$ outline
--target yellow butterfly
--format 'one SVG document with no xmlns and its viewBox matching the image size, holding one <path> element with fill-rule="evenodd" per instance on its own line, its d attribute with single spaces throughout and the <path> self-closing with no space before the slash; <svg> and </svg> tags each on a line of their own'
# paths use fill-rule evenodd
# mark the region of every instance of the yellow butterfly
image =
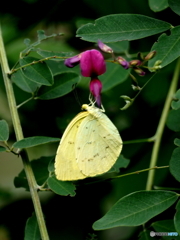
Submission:
<svg viewBox="0 0 180 240">
<path fill-rule="evenodd" d="M 90 106 L 86 104 L 82 104 L 82 110 L 87 110 L 80 113 L 70 122 L 63 135 L 58 148 L 55 160 L 55 172 L 57 179 L 64 181 L 70 181 L 74 180 L 83 179 L 87 177 L 92 177 L 107 172 L 114 164 L 119 156 L 122 149 L 122 142 L 121 138 L 117 129 L 107 116 L 103 113 L 105 109 L 100 109 L 94 106 L 94 103 Z"/>
</svg>

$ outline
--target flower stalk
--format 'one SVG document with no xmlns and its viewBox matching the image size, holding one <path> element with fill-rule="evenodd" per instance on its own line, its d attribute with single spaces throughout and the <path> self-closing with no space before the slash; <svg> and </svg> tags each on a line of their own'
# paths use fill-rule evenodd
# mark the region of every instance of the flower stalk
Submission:
<svg viewBox="0 0 180 240">
<path fill-rule="evenodd" d="M 17 109 L 15 97 L 12 85 L 12 83 L 8 76 L 10 73 L 10 71 L 5 51 L 2 35 L 1 28 L 0 29 L 0 60 L 3 77 L 7 96 L 10 111 L 13 125 L 17 141 L 18 141 L 24 138 L 19 116 Z M 21 156 L 24 167 L 24 168 L 29 186 L 32 199 L 34 206 L 35 211 L 37 218 L 38 223 L 40 232 L 41 234 L 41 238 L 44 240 L 49 240 L 49 239 L 44 219 L 38 194 L 37 189 L 37 184 L 31 166 L 28 156 L 25 150 L 22 150 L 19 155 Z"/>
<path fill-rule="evenodd" d="M 153 168 L 156 166 L 158 157 L 159 150 L 163 132 L 165 125 L 171 102 L 173 98 L 173 94 L 175 93 L 177 86 L 179 76 L 180 72 L 180 58 L 179 58 L 176 65 L 173 77 L 165 103 L 160 120 L 154 137 L 155 140 L 154 143 L 151 157 L 150 164 L 149 168 Z M 155 172 L 155 170 L 153 170 L 148 173 L 147 183 L 146 186 L 146 190 L 151 190 L 154 182 Z"/>
</svg>

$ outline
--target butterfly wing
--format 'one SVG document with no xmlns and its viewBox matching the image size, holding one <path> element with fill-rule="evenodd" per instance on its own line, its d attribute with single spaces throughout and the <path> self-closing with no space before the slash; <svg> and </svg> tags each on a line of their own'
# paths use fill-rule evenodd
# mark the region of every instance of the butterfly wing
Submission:
<svg viewBox="0 0 180 240">
<path fill-rule="evenodd" d="M 84 119 L 89 113 L 87 112 L 81 112 L 72 120 L 66 129 L 63 135 L 59 145 L 55 159 L 55 172 L 57 179 L 64 181 L 70 181 L 74 180 L 83 179 L 87 177 L 79 170 L 76 160 L 75 155 L 75 143 L 78 130 L 79 127 Z"/>
<path fill-rule="evenodd" d="M 113 166 L 119 156 L 122 149 L 122 141 L 117 129 L 114 125 L 106 115 L 102 113 L 100 117 L 96 117 L 90 114 L 81 122 L 76 139 L 75 146 L 75 153 L 78 166 L 84 175 L 89 176 L 93 176 L 105 173 Z"/>
</svg>

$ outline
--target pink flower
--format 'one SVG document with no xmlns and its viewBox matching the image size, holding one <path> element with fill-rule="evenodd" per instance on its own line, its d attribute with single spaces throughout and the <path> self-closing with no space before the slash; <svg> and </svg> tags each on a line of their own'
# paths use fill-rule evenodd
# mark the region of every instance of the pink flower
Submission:
<svg viewBox="0 0 180 240">
<path fill-rule="evenodd" d="M 106 72 L 106 66 L 103 55 L 97 50 L 91 49 L 93 50 L 88 50 L 83 52 L 78 55 L 72 57 L 65 60 L 65 62 L 64 62 L 66 66 L 71 68 L 79 64 L 80 63 L 81 74 L 85 77 L 91 77 L 100 75 Z"/>
<path fill-rule="evenodd" d="M 88 50 L 82 53 L 81 52 L 80 66 L 81 70 L 81 74 L 85 77 L 91 77 L 100 75 L 106 72 L 106 66 L 103 55 L 97 50 L 91 49 L 93 50 Z"/>
<path fill-rule="evenodd" d="M 98 50 L 92 49 L 93 50 L 88 50 L 81 53 L 80 54 L 70 58 L 66 59 L 64 63 L 65 63 L 66 66 L 71 68 L 77 65 L 78 64 L 80 64 L 80 67 L 82 76 L 87 77 L 91 77 L 90 87 L 90 91 L 94 98 L 98 106 L 101 106 L 101 96 L 102 84 L 98 78 L 98 76 L 103 74 L 106 70 L 106 66 L 103 55 Z"/>
</svg>

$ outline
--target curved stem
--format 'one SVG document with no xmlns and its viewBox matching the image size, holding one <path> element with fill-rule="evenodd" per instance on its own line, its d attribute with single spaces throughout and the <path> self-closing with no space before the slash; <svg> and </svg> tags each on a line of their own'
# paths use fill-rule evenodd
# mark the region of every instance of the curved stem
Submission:
<svg viewBox="0 0 180 240">
<path fill-rule="evenodd" d="M 24 105 L 25 104 L 35 98 L 33 97 L 35 96 L 33 96 L 29 98 L 17 106 L 16 105 L 17 109 Z"/>
<path fill-rule="evenodd" d="M 155 170 L 153 169 L 158 169 L 169 168 L 169 166 L 159 166 L 161 167 L 156 166 L 154 167 L 145 169 L 136 171 L 134 172 L 129 173 L 120 175 L 113 177 L 111 178 L 114 179 L 119 178 L 131 175 L 137 174 L 148 171 L 150 172 Z"/>
<path fill-rule="evenodd" d="M 18 112 L 17 110 L 16 103 L 16 102 L 12 85 L 12 83 L 8 76 L 10 72 L 9 66 L 8 64 L 4 46 L 1 30 L 1 27 L 0 30 L 0 59 L 2 71 L 8 102 L 11 115 L 15 133 L 17 141 L 18 140 L 24 139 Z M 23 162 L 24 168 L 28 182 L 32 199 L 34 206 L 41 235 L 42 239 L 45 240 L 49 240 L 49 239 L 43 215 L 39 198 L 37 190 L 37 184 L 31 166 L 30 162 L 27 155 L 26 151 L 25 150 L 20 153 Z"/>
<path fill-rule="evenodd" d="M 169 166 L 159 166 L 161 167 L 156 166 L 152 168 L 149 168 L 141 170 L 137 170 L 137 171 L 124 174 L 119 175 L 105 179 L 102 178 L 102 179 L 91 182 L 89 182 L 87 183 L 86 181 L 85 185 L 91 185 L 89 184 L 99 183 L 105 181 L 116 180 L 114 179 L 125 177 L 131 175 L 133 175 L 148 171 L 153 171 L 154 169 L 158 169 L 169 168 Z"/>
<path fill-rule="evenodd" d="M 153 146 L 151 158 L 149 167 L 152 168 L 156 166 L 158 155 L 159 150 L 163 132 L 167 117 L 171 103 L 172 99 L 177 87 L 177 84 L 180 71 L 180 57 L 177 62 L 173 77 L 165 103 L 160 120 L 156 131 L 154 144 Z M 155 170 L 148 172 L 148 177 L 146 186 L 146 190 L 151 190 L 153 185 L 155 173 Z"/>
<path fill-rule="evenodd" d="M 19 70 L 32 65 L 39 63 L 41 63 L 48 60 L 53 59 L 65 59 L 65 57 L 51 56 L 50 57 L 46 57 L 46 58 L 35 61 L 32 62 L 19 67 L 15 69 L 15 68 L 10 71 L 9 73 L 10 75 Z"/>
</svg>

